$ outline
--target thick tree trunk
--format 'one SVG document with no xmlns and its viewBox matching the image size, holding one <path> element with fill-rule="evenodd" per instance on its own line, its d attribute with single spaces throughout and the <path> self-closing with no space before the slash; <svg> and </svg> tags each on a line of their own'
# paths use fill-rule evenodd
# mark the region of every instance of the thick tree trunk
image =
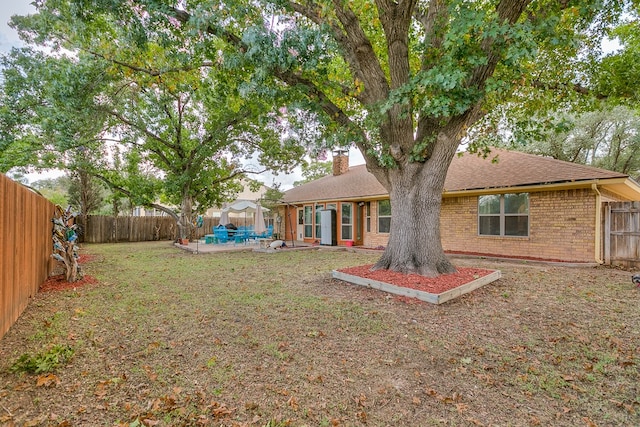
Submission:
<svg viewBox="0 0 640 427">
<path fill-rule="evenodd" d="M 188 195 L 188 190 L 184 190 L 181 205 L 180 219 L 177 222 L 179 234 L 180 238 L 185 239 L 190 237 L 191 233 L 191 229 L 192 221 L 191 223 L 192 210 L 193 204 L 191 196 Z"/>
<path fill-rule="evenodd" d="M 404 273 L 414 273 L 431 277 L 456 272 L 455 268 L 448 259 L 442 247 L 440 231 L 440 218 L 443 188 L 448 168 L 458 145 L 457 141 L 441 134 L 432 155 L 425 163 L 409 163 L 400 168 L 388 170 L 387 181 L 392 209 L 390 234 L 388 244 L 380 260 L 375 264 L 374 269 L 388 269 Z"/>
<path fill-rule="evenodd" d="M 391 195 L 391 203 L 393 208 L 389 241 L 384 253 L 374 268 L 379 269 L 388 269 L 405 273 L 414 273 L 431 277 L 456 272 L 455 268 L 450 262 L 444 253 L 441 242 L 440 225 L 441 189 L 431 186 L 420 189 L 412 188 L 394 189 Z"/>
<path fill-rule="evenodd" d="M 74 216 L 69 208 L 64 212 L 58 205 L 55 215 L 52 220 L 54 226 L 52 235 L 53 245 L 53 250 L 52 257 L 57 260 L 63 263 L 65 267 L 65 275 L 67 282 L 75 282 L 81 278 L 80 268 L 77 261 L 77 247 L 76 245 L 78 236 L 75 230 L 77 228 L 74 224 Z"/>
</svg>

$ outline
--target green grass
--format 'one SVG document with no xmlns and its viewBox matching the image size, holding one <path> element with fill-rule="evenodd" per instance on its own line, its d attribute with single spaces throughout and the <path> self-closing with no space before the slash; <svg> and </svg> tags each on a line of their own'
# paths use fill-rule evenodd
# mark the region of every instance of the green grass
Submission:
<svg viewBox="0 0 640 427">
<path fill-rule="evenodd" d="M 280 425 L 303 426 L 330 425 L 368 426 L 389 425 L 552 425 L 556 426 L 595 425 L 639 425 L 640 399 L 637 393 L 640 339 L 640 315 L 637 308 L 637 290 L 625 282 L 625 273 L 602 269 L 567 269 L 490 263 L 486 261 L 466 260 L 467 265 L 502 269 L 503 279 L 442 306 L 410 303 L 379 292 L 331 280 L 331 269 L 374 263 L 378 255 L 326 250 L 193 254 L 174 249 L 168 242 L 86 246 L 84 250 L 96 257 L 84 269 L 100 283 L 68 291 L 39 294 L 3 340 L 0 349 L 0 396 L 6 409 L 0 420 L 25 425 L 36 419 L 74 425 L 143 425 L 143 421 L 165 425 Z M 30 374 L 15 375 L 9 368 L 25 353 L 30 359 L 55 348 L 73 347 L 73 358 L 55 368 L 56 386 L 39 386 Z"/>
</svg>

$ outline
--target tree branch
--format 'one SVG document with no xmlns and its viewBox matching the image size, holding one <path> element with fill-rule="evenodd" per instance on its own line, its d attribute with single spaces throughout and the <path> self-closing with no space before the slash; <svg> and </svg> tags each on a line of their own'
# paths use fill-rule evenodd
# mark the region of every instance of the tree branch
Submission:
<svg viewBox="0 0 640 427">
<path fill-rule="evenodd" d="M 445 2 L 438 0 L 431 0 L 428 5 L 426 14 L 416 7 L 414 13 L 416 20 L 422 24 L 424 30 L 427 46 L 423 53 L 422 62 L 422 70 L 428 70 L 428 63 L 426 55 L 430 49 L 440 49 L 444 40 L 444 33 L 443 28 L 448 19 L 449 15 Z"/>
<path fill-rule="evenodd" d="M 577 93 L 582 95 L 589 96 L 594 96 L 596 99 L 601 100 L 608 99 L 608 95 L 600 93 L 594 93 L 592 90 L 577 83 L 565 85 L 564 86 L 557 83 L 551 84 L 545 83 L 537 79 L 532 81 L 532 87 L 544 90 L 559 91 L 563 88 L 568 88 Z"/>
<path fill-rule="evenodd" d="M 109 179 L 101 174 L 94 172 L 86 172 L 91 175 L 101 180 L 111 188 L 125 195 L 130 198 L 133 198 L 134 196 L 132 192 L 114 183 Z M 166 213 L 170 216 L 180 225 L 180 217 L 174 211 L 167 207 L 153 202 L 152 202 L 142 204 L 146 207 L 151 207 L 159 210 Z"/>
<path fill-rule="evenodd" d="M 481 47 L 487 56 L 487 63 L 476 67 L 471 76 L 468 83 L 468 87 L 475 87 L 480 88 L 484 87 L 486 81 L 493 73 L 500 59 L 500 54 L 494 51 L 494 46 L 497 40 L 493 38 L 485 38 L 482 43 Z M 507 23 L 512 26 L 519 18 L 532 0 L 501 0 L 496 7 L 497 20 L 501 23 Z"/>
<path fill-rule="evenodd" d="M 307 96 L 312 99 L 316 99 L 323 111 L 339 124 L 344 127 L 351 130 L 358 129 L 357 125 L 353 123 L 346 113 L 334 103 L 330 99 L 316 84 L 300 75 L 289 70 L 274 70 L 275 77 L 291 86 L 304 86 L 307 90 Z M 249 49 L 240 38 L 234 34 L 221 28 L 214 27 L 210 25 L 206 27 L 205 31 L 220 38 L 235 47 L 241 52 L 245 52 Z M 305 7 L 294 2 L 290 2 L 291 7 L 314 22 L 332 24 L 321 20 L 317 10 L 312 7 Z M 183 23 L 187 23 L 190 20 L 191 16 L 188 12 L 174 8 L 169 8 L 174 18 Z M 357 22 L 357 18 L 351 11 L 351 17 L 356 20 L 352 23 L 358 26 Z M 359 129 L 363 141 L 367 140 L 364 133 L 360 128 Z M 384 74 L 380 68 L 380 72 L 384 79 Z M 369 50 L 373 53 L 370 43 Z M 360 33 L 366 38 L 360 28 Z M 375 62 L 379 64 L 374 54 Z M 364 146 L 358 146 L 364 151 Z M 344 87 L 342 91 L 347 91 Z M 332 28 L 336 29 L 335 24 Z"/>
<path fill-rule="evenodd" d="M 139 126 L 122 115 L 116 111 L 106 109 L 106 112 L 110 115 L 116 118 L 126 125 L 131 127 L 141 132 L 149 137 L 174 150 L 177 150 L 175 146 L 171 143 L 154 134 L 144 127 Z M 169 160 L 160 150 L 156 150 L 148 148 L 146 148 L 158 155 L 167 166 L 173 164 Z"/>
<path fill-rule="evenodd" d="M 204 67 L 214 67 L 216 63 L 209 61 L 203 61 L 200 65 L 192 66 L 174 67 L 161 70 L 156 70 L 138 66 L 112 58 L 100 53 L 90 50 L 84 50 L 88 53 L 104 60 L 131 70 L 149 75 L 149 76 L 156 77 L 171 73 L 176 73 L 195 70 Z"/>
<path fill-rule="evenodd" d="M 336 12 L 336 16 L 344 30 L 345 38 L 337 41 L 345 52 L 343 56 L 354 73 L 354 78 L 366 84 L 359 99 L 366 105 L 372 105 L 387 99 L 389 92 L 389 86 L 386 76 L 370 41 L 361 26 L 357 15 L 340 0 L 333 0 L 334 9 Z"/>
</svg>

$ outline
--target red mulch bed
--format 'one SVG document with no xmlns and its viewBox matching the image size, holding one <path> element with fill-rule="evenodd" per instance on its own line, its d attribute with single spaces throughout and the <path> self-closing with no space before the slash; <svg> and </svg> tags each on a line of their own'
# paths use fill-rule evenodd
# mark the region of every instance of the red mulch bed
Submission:
<svg viewBox="0 0 640 427">
<path fill-rule="evenodd" d="M 51 276 L 40 286 L 39 291 L 42 292 L 58 291 L 78 288 L 85 285 L 98 283 L 98 281 L 95 277 L 88 275 L 83 275 L 80 280 L 70 283 L 66 281 L 65 274 L 58 274 L 60 275 Z M 95 256 L 89 255 L 80 255 L 77 263 L 82 264 L 93 260 Z"/>
<path fill-rule="evenodd" d="M 95 257 L 96 256 L 83 254 L 78 257 L 78 262 L 79 264 L 83 264 L 94 260 Z"/>
<path fill-rule="evenodd" d="M 40 287 L 40 292 L 58 291 L 78 288 L 90 284 L 95 284 L 99 281 L 94 277 L 89 275 L 85 275 L 79 280 L 70 283 L 66 281 L 65 274 L 59 274 L 61 275 L 52 276 L 47 279 Z"/>
<path fill-rule="evenodd" d="M 371 271 L 372 264 L 341 269 L 338 271 L 348 274 L 378 281 L 394 285 L 400 287 L 410 288 L 434 294 L 440 294 L 485 276 L 493 272 L 493 270 L 489 270 L 476 268 L 458 268 L 458 273 L 442 275 L 434 278 L 427 277 L 416 274 L 407 274 L 386 270 L 381 270 Z"/>
</svg>

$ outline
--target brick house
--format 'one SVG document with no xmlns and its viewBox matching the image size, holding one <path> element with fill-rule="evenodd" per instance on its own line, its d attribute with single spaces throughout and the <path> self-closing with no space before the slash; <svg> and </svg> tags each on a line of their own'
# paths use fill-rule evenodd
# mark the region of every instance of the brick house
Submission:
<svg viewBox="0 0 640 427">
<path fill-rule="evenodd" d="M 468 253 L 508 257 L 512 256 L 572 262 L 602 262 L 602 239 L 603 233 L 602 202 L 640 200 L 640 185 L 625 174 L 514 151 L 494 149 L 487 159 L 466 153 L 455 157 L 449 169 L 445 183 L 441 215 L 441 236 L 444 250 L 451 253 Z M 322 239 L 322 210 L 336 210 L 334 229 L 335 244 L 374 247 L 387 245 L 392 214 L 387 191 L 363 165 L 351 167 L 345 151 L 334 152 L 333 174 L 289 190 L 285 193 L 280 212 L 286 239 L 331 244 L 326 236 Z"/>
</svg>

